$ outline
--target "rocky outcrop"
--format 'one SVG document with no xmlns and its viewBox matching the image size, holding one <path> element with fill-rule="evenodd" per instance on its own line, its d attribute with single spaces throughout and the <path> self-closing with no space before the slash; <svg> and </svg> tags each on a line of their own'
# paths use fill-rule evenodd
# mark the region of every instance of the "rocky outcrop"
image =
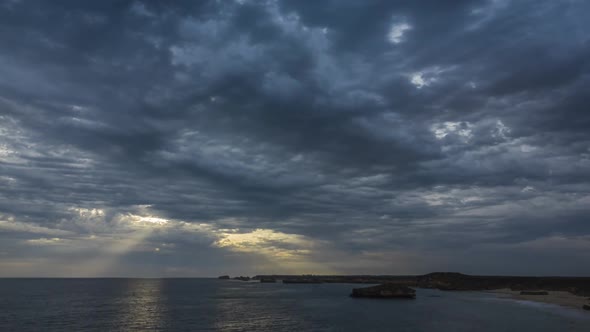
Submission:
<svg viewBox="0 0 590 332">
<path fill-rule="evenodd" d="M 231 279 L 230 278 L 230 276 L 226 275 L 222 275 L 224 276 L 219 276 L 218 279 L 227 280 Z"/>
<path fill-rule="evenodd" d="M 583 305 L 583 309 L 586 310 L 590 310 L 590 304 L 588 305 Z"/>
<path fill-rule="evenodd" d="M 250 277 L 244 276 L 240 276 L 239 277 L 235 277 L 232 279 L 236 280 L 245 281 L 250 281 L 251 279 Z"/>
<path fill-rule="evenodd" d="M 549 293 L 545 291 L 522 291 L 521 290 L 520 295 L 549 295 Z"/>
<path fill-rule="evenodd" d="M 355 288 L 352 290 L 351 297 L 364 298 L 374 298 L 393 299 L 397 298 L 402 299 L 416 299 L 416 291 L 409 287 L 401 285 L 393 284 L 382 284 L 376 286 L 361 288 Z"/>
</svg>

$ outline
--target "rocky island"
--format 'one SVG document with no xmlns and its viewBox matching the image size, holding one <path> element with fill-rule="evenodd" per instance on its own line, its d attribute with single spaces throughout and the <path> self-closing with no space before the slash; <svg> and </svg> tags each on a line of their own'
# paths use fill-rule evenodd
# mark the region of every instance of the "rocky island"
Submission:
<svg viewBox="0 0 590 332">
<path fill-rule="evenodd" d="M 354 288 L 349 296 L 360 298 L 365 298 L 402 299 L 416 299 L 416 291 L 410 287 L 389 283 L 384 284 L 370 287 L 360 288 Z"/>
<path fill-rule="evenodd" d="M 232 280 L 245 281 L 249 281 L 254 279 L 247 276 L 237 276 L 232 278 L 228 275 L 222 275 L 218 277 L 218 279 L 223 280 Z"/>
</svg>

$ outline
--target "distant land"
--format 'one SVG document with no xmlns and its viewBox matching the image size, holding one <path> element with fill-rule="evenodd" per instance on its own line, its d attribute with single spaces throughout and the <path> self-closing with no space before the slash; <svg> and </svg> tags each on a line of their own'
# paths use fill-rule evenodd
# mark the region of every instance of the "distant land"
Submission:
<svg viewBox="0 0 590 332">
<path fill-rule="evenodd" d="M 581 296 L 590 296 L 590 277 L 537 276 L 490 276 L 470 275 L 454 272 L 435 272 L 422 275 L 310 275 L 258 275 L 253 277 L 254 280 L 266 279 L 287 280 L 294 282 L 299 281 L 303 283 L 313 282 L 332 283 L 363 283 L 370 284 L 393 283 L 412 287 L 425 288 L 431 288 L 443 290 L 488 290 L 507 289 L 523 291 L 530 290 L 564 291 Z"/>
<path fill-rule="evenodd" d="M 573 307 L 580 309 L 590 310 L 590 277 L 536 276 L 488 276 L 470 275 L 454 272 L 436 272 L 423 275 L 404 275 L 400 276 L 388 275 L 258 275 L 251 278 L 242 276 L 233 278 L 234 280 L 249 281 L 259 281 L 263 283 L 281 281 L 287 284 L 349 283 L 364 284 L 380 284 L 380 286 L 367 288 L 353 289 L 352 296 L 370 297 L 415 298 L 415 293 L 408 287 L 436 289 L 448 291 L 488 291 L 496 293 L 500 296 L 523 300 L 543 302 Z M 230 276 L 221 276 L 220 279 L 230 279 Z"/>
</svg>

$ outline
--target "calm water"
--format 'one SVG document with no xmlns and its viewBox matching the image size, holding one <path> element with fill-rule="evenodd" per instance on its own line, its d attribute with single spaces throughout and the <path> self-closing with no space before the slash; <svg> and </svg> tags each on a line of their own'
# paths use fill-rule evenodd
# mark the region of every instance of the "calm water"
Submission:
<svg viewBox="0 0 590 332">
<path fill-rule="evenodd" d="M 416 300 L 385 300 L 355 299 L 348 297 L 351 288 L 359 285 L 335 284 L 307 285 L 303 284 L 266 284 L 206 279 L 0 279 L 0 331 L 157 331 L 161 330 L 188 331 L 430 331 L 583 331 L 590 332 L 590 313 L 572 309 L 501 299 L 490 294 L 475 292 L 444 292 L 433 290 L 418 290 Z"/>
</svg>

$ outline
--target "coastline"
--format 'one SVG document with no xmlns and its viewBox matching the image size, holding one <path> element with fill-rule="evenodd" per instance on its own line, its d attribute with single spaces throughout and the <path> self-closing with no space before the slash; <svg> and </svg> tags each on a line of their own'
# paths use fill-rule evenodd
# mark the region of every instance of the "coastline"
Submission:
<svg viewBox="0 0 590 332">
<path fill-rule="evenodd" d="M 508 289 L 489 290 L 487 292 L 495 294 L 502 298 L 506 298 L 518 300 L 538 302 L 558 305 L 566 307 L 578 309 L 584 312 L 583 306 L 589 302 L 588 297 L 576 295 L 566 291 L 548 291 L 548 295 L 520 295 L 520 291 L 516 291 Z"/>
</svg>

